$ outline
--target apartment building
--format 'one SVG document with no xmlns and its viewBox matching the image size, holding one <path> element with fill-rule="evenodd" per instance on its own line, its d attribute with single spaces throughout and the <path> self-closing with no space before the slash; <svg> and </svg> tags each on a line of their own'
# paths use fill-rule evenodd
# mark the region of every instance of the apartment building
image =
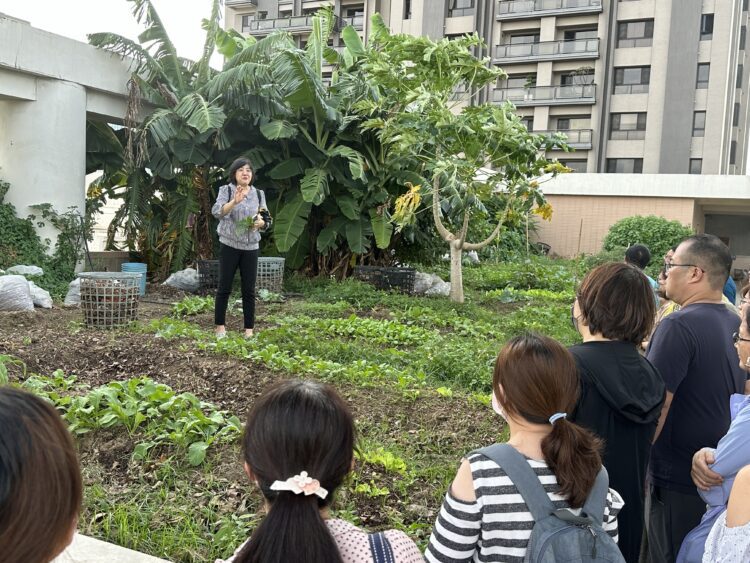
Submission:
<svg viewBox="0 0 750 563">
<path fill-rule="evenodd" d="M 323 5 L 332 5 L 340 26 L 353 25 L 366 39 L 369 16 L 378 11 L 393 31 L 440 38 L 476 32 L 485 40 L 490 63 L 504 69 L 509 77 L 476 97 L 479 101 L 499 102 L 513 101 L 530 131 L 564 131 L 574 152 L 554 155 L 577 172 L 700 174 L 745 174 L 747 164 L 749 107 L 748 92 L 750 68 L 745 68 L 749 0 L 336 0 L 332 3 L 315 0 L 226 0 L 226 26 L 260 37 L 280 28 L 291 32 L 303 46 L 311 27 L 311 15 Z"/>
</svg>

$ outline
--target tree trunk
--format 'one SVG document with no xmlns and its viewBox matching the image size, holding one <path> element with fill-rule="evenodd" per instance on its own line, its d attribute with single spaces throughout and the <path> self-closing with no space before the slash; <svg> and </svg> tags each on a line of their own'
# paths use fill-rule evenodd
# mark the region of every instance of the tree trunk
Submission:
<svg viewBox="0 0 750 563">
<path fill-rule="evenodd" d="M 462 244 L 460 240 L 452 240 L 450 243 L 450 254 L 451 260 L 450 281 L 451 285 L 450 294 L 450 299 L 455 302 L 462 303 L 464 302 L 464 297 L 462 277 Z"/>
</svg>

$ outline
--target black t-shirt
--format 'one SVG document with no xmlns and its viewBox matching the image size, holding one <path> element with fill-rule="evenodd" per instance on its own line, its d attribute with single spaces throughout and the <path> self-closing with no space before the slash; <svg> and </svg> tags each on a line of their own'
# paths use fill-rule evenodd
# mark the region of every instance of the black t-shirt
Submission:
<svg viewBox="0 0 750 563">
<path fill-rule="evenodd" d="M 743 393 L 747 375 L 739 366 L 738 356 L 732 341 L 732 334 L 739 329 L 740 318 L 723 304 L 696 303 L 685 307 L 663 319 L 652 339 L 647 356 L 662 376 L 668 391 L 674 395 L 667 418 L 659 438 L 652 448 L 650 473 L 655 485 L 687 494 L 698 494 L 690 475 L 692 457 L 701 447 L 715 447 L 718 441 L 726 432 L 730 423 L 729 397 L 734 393 Z"/>
</svg>

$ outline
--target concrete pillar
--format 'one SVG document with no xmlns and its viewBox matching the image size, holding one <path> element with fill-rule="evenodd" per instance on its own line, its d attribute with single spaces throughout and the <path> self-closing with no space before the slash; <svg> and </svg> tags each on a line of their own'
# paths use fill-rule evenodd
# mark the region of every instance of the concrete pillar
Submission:
<svg viewBox="0 0 750 563">
<path fill-rule="evenodd" d="M 50 203 L 57 212 L 63 213 L 75 206 L 80 213 L 85 213 L 86 107 L 86 89 L 78 84 L 57 80 L 53 81 L 39 78 L 36 87 L 36 101 L 22 101 L 0 100 L 0 176 L 12 185 L 5 199 L 15 206 L 18 216 L 24 217 L 33 212 L 28 206 L 37 204 Z M 53 250 L 58 232 L 48 223 L 43 229 L 36 229 L 42 239 L 49 238 Z"/>
</svg>

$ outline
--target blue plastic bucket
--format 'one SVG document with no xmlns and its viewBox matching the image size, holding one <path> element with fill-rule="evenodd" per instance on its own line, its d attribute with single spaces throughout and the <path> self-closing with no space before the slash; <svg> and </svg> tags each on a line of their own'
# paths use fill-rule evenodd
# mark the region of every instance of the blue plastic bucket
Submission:
<svg viewBox="0 0 750 563">
<path fill-rule="evenodd" d="M 147 264 L 143 263 L 131 262 L 127 262 L 122 264 L 121 269 L 122 272 L 135 273 L 141 274 L 140 283 L 140 294 L 141 296 L 145 295 L 146 287 Z"/>
</svg>

